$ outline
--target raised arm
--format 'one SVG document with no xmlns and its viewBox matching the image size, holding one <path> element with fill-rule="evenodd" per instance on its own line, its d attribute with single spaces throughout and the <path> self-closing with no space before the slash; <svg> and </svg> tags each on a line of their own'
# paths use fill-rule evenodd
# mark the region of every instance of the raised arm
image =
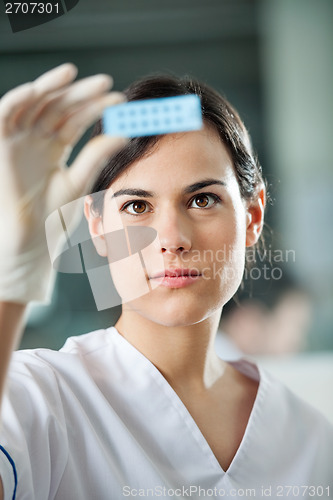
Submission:
<svg viewBox="0 0 333 500">
<path fill-rule="evenodd" d="M 0 101 L 0 196 L 1 202 L 0 223 L 0 396 L 2 395 L 11 353 L 19 341 L 24 325 L 25 306 L 30 300 L 44 301 L 49 296 L 52 272 L 46 244 L 44 224 L 48 215 L 57 208 L 85 194 L 99 168 L 103 166 L 108 157 L 124 144 L 124 139 L 99 136 L 88 142 L 69 169 L 66 163 L 73 147 L 85 131 L 100 115 L 104 107 L 124 101 L 123 93 L 109 92 L 113 80 L 107 75 L 99 75 L 74 82 L 78 70 L 71 64 L 65 64 L 45 74 L 33 82 L 21 86 L 7 93 Z"/>
</svg>

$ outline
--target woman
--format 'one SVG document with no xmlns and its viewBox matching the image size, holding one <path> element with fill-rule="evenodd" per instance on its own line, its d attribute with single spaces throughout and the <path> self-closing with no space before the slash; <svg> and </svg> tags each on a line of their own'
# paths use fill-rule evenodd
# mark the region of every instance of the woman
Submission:
<svg viewBox="0 0 333 500">
<path fill-rule="evenodd" d="M 76 70 L 67 64 L 4 97 L 0 109 L 4 185 L 2 195 L 7 212 L 1 214 L 2 234 L 12 234 L 1 250 L 1 360 L 3 388 L 15 336 L 21 332 L 25 305 L 29 300 L 44 298 L 49 288 L 49 265 L 45 250 L 43 223 L 49 213 L 85 192 L 96 169 L 107 162 L 90 191 L 104 194 L 86 197 L 85 213 L 96 251 L 109 259 L 112 277 L 123 302 L 122 313 L 115 327 L 70 339 L 60 352 L 38 350 L 13 354 L 3 398 L 0 468 L 4 492 L 0 498 L 108 499 L 128 497 L 245 497 L 330 496 L 333 431 L 324 418 L 247 360 L 227 364 L 214 354 L 214 339 L 223 306 L 233 296 L 242 280 L 246 248 L 256 244 L 261 234 L 266 194 L 259 166 L 254 159 L 247 131 L 233 108 L 213 90 L 199 83 L 165 78 L 146 79 L 133 85 L 126 93 L 128 100 L 192 93 L 201 96 L 204 127 L 198 131 L 147 138 L 137 138 L 127 142 L 98 135 L 88 144 L 68 171 L 62 168 L 64 159 L 87 126 L 96 119 L 104 107 L 125 99 L 123 95 L 107 92 L 111 82 L 104 75 L 72 84 Z M 112 263 L 112 233 L 123 227 L 148 227 L 155 229 L 158 237 L 138 255 Z"/>
</svg>

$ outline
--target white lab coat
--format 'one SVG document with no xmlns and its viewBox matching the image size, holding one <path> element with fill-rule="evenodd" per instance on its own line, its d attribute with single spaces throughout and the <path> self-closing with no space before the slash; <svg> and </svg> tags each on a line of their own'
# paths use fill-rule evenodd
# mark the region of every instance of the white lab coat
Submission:
<svg viewBox="0 0 333 500">
<path fill-rule="evenodd" d="M 104 500 L 128 498 L 245 498 L 332 498 L 333 458 L 333 429 L 323 417 L 268 374 L 247 361 L 232 362 L 236 369 L 260 381 L 257 397 L 241 444 L 228 470 L 223 471 L 195 422 L 180 399 L 155 366 L 120 335 L 114 327 L 69 339 L 60 353 L 44 349 L 16 352 L 13 357 L 2 413 L 3 425 L 0 437 L 0 473 L 4 484 L 5 500 L 16 498 L 20 500 Z"/>
</svg>

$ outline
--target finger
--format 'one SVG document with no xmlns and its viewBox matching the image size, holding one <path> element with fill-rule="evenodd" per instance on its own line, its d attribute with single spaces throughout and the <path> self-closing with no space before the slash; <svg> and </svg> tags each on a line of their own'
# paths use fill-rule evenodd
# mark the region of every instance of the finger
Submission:
<svg viewBox="0 0 333 500">
<path fill-rule="evenodd" d="M 89 126 L 93 125 L 101 115 L 103 111 L 106 107 L 122 103 L 127 100 L 124 94 L 117 92 L 113 92 L 94 100 L 84 107 L 78 109 L 71 115 L 67 119 L 65 123 L 62 123 L 57 132 L 57 136 L 60 140 L 62 142 L 67 145 L 75 145 Z"/>
<path fill-rule="evenodd" d="M 15 129 L 17 125 L 17 116 L 21 109 L 27 107 L 32 100 L 34 95 L 33 89 L 31 83 L 27 83 L 16 88 L 10 91 L 1 98 L 0 103 L 0 124 L 1 132 L 5 135 L 12 133 Z"/>
<path fill-rule="evenodd" d="M 59 91 L 70 84 L 76 77 L 77 73 L 77 67 L 70 63 L 66 63 L 45 73 L 32 82 L 30 84 L 34 93 L 31 98 L 24 107 L 22 106 L 19 113 L 16 116 L 16 121 L 19 127 L 30 126 L 29 117 L 31 114 L 31 110 L 38 108 L 45 97 Z"/>
<path fill-rule="evenodd" d="M 29 123 L 26 122 L 26 126 L 37 126 L 47 135 L 52 135 L 56 129 L 60 126 L 62 122 L 66 121 L 67 116 L 71 115 L 76 109 L 81 107 L 90 100 L 94 99 L 103 95 L 109 90 L 112 85 L 113 81 L 111 77 L 107 75 L 97 75 L 84 79 L 71 85 L 64 90 L 46 97 L 39 108 L 31 110 L 30 116 L 28 117 Z"/>
<path fill-rule="evenodd" d="M 75 79 L 77 75 L 77 68 L 74 64 L 70 63 L 65 63 L 45 73 L 36 79 L 33 84 L 36 89 L 41 94 L 54 91 L 67 85 Z"/>
<path fill-rule="evenodd" d="M 105 165 L 109 161 L 110 157 L 120 150 L 128 141 L 128 139 L 117 137 L 112 137 L 103 135 L 99 135 L 88 142 L 67 172 L 69 182 L 73 188 L 73 197 L 79 197 L 86 193 L 88 189 L 92 184 L 100 171 Z"/>
<path fill-rule="evenodd" d="M 26 83 L 15 88 L 4 95 L 0 102 L 0 118 L 7 133 L 17 126 L 19 119 L 29 107 L 35 104 L 36 100 L 46 93 L 54 91 L 61 88 L 66 85 L 75 78 L 77 70 L 75 66 L 71 64 L 64 64 L 46 73 L 33 82 Z"/>
</svg>

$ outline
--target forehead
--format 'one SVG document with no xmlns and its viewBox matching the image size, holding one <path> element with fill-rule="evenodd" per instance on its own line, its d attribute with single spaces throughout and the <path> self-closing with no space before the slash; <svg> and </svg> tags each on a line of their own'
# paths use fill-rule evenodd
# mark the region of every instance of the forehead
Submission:
<svg viewBox="0 0 333 500">
<path fill-rule="evenodd" d="M 112 183 L 111 189 L 118 189 L 124 187 L 136 187 L 144 183 L 146 187 L 158 186 L 162 189 L 190 184 L 204 177 L 211 177 L 227 179 L 235 176 L 231 157 L 216 130 L 206 125 L 202 130 L 184 133 L 170 134 L 162 137 L 143 157 L 136 161 Z"/>
</svg>

